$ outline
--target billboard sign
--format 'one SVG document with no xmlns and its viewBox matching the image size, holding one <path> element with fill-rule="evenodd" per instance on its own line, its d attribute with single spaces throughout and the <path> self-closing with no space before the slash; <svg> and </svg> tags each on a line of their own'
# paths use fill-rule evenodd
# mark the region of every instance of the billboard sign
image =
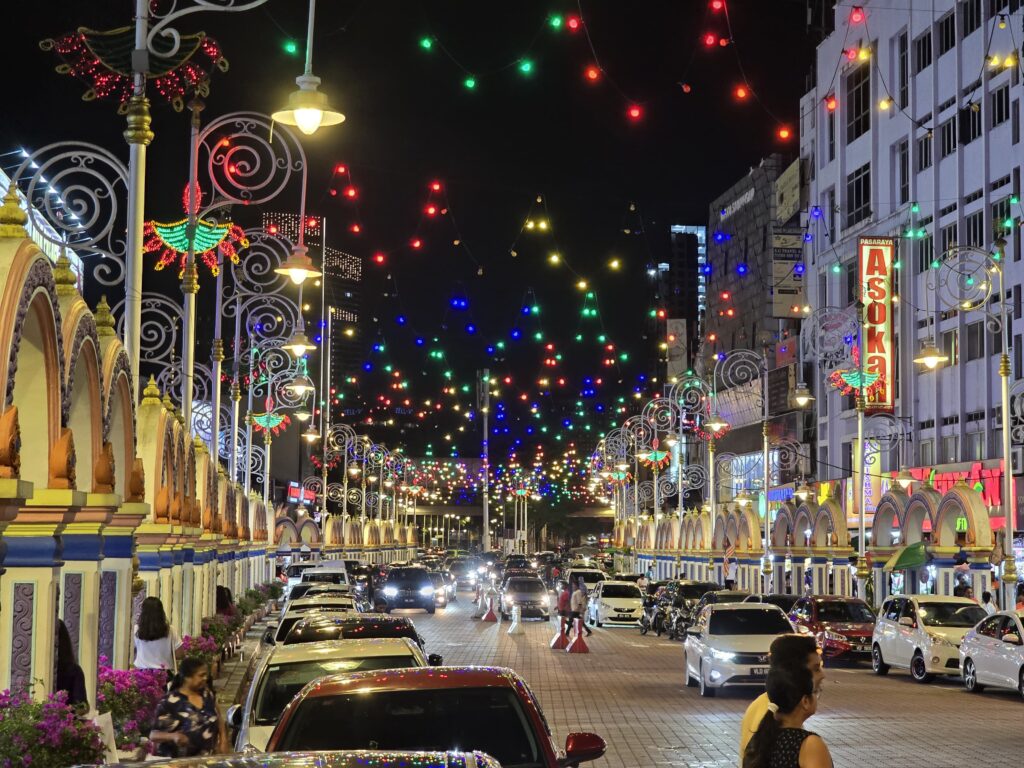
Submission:
<svg viewBox="0 0 1024 768">
<path fill-rule="evenodd" d="M 895 242 L 892 238 L 863 237 L 858 239 L 859 271 L 862 301 L 864 305 L 864 319 L 861 355 L 863 367 L 866 373 L 877 374 L 880 379 L 880 386 L 868 396 L 865 406 L 867 413 L 892 412 L 895 398 L 895 360 L 893 310 Z"/>
<path fill-rule="evenodd" d="M 790 318 L 799 316 L 805 300 L 803 250 L 804 237 L 801 231 L 780 231 L 772 234 L 772 316 L 778 318 Z"/>
</svg>

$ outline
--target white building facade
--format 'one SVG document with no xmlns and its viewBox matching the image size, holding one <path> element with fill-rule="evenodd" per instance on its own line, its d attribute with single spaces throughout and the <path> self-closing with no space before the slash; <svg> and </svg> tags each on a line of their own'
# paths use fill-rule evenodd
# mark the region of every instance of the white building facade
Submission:
<svg viewBox="0 0 1024 768">
<path fill-rule="evenodd" d="M 895 357 L 894 414 L 905 426 L 907 437 L 902 456 L 889 452 L 870 471 L 883 474 L 907 467 L 945 472 L 982 471 L 978 481 L 992 517 L 1002 516 L 1000 484 L 1002 449 L 999 360 L 1004 345 L 981 311 L 949 309 L 933 288 L 951 246 L 972 246 L 991 253 L 998 238 L 1006 239 L 1003 273 L 1010 320 L 1010 384 L 1024 377 L 1021 286 L 1024 281 L 1021 242 L 1020 176 L 1024 153 L 1020 132 L 1022 13 L 1020 0 L 865 0 L 862 7 L 836 6 L 835 31 L 818 47 L 813 88 L 801 101 L 801 155 L 809 194 L 807 260 L 809 302 L 814 308 L 851 305 L 859 298 L 858 238 L 890 237 L 895 239 L 893 350 Z M 840 395 L 817 370 L 813 374 L 817 413 L 817 479 L 850 477 L 856 432 L 854 397 Z M 951 360 L 930 371 L 912 361 L 930 336 Z M 998 314 L 997 290 L 987 306 Z"/>
</svg>

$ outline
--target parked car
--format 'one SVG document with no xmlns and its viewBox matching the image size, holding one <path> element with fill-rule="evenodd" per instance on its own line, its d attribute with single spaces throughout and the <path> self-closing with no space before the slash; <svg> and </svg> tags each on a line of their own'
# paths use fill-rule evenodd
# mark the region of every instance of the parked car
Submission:
<svg viewBox="0 0 1024 768">
<path fill-rule="evenodd" d="M 455 751 L 443 752 L 358 750 L 354 751 L 320 752 L 292 752 L 280 754 L 254 754 L 242 755 L 232 754 L 199 756 L 163 761 L 158 764 L 167 768 L 407 768 L 414 765 L 420 768 L 502 768 L 494 758 L 481 752 L 465 752 Z"/>
<path fill-rule="evenodd" d="M 499 600 L 500 611 L 502 618 L 508 619 L 514 606 L 519 606 L 522 618 L 532 617 L 550 620 L 550 599 L 545 585 L 539 577 L 517 578 L 508 579 L 503 586 Z"/>
<path fill-rule="evenodd" d="M 317 612 L 311 615 L 306 615 L 293 625 L 283 640 L 284 645 L 339 639 L 391 638 L 406 637 L 417 643 L 421 648 L 425 648 L 425 641 L 419 634 L 411 620 L 406 616 L 393 616 L 377 614 L 363 615 L 354 614 Z"/>
<path fill-rule="evenodd" d="M 294 563 L 287 566 L 284 571 L 287 581 L 284 590 L 284 595 L 287 597 L 292 587 L 301 582 L 301 578 L 304 571 L 317 567 L 317 563 L 311 562 L 304 562 L 302 563 Z"/>
<path fill-rule="evenodd" d="M 785 613 L 790 614 L 793 608 L 800 596 L 795 594 L 775 593 L 770 594 L 752 594 L 745 598 L 743 602 L 757 602 L 768 603 L 779 606 Z"/>
<path fill-rule="evenodd" d="M 569 733 L 563 753 L 558 750 L 536 698 L 520 675 L 507 668 L 462 666 L 387 671 L 330 676 L 304 688 L 285 709 L 268 743 L 267 751 L 354 749 L 418 749 L 443 751 L 455 747 L 479 749 L 506 766 L 532 766 L 538 768 L 565 768 L 603 756 L 606 746 L 602 737 L 589 733 Z"/>
<path fill-rule="evenodd" d="M 599 569 L 591 567 L 574 567 L 568 569 L 564 576 L 565 581 L 575 589 L 578 584 L 581 577 L 587 589 L 588 593 L 592 593 L 597 584 L 607 578 L 607 575 Z"/>
<path fill-rule="evenodd" d="M 868 657 L 871 652 L 872 638 L 875 626 L 875 614 L 865 601 L 849 597 L 821 595 L 801 597 L 793 606 L 789 617 L 798 628 L 804 627 L 815 636 L 823 656 L 833 658 L 845 655 Z"/>
<path fill-rule="evenodd" d="M 329 608 L 349 610 L 356 610 L 355 599 L 351 594 L 334 591 L 311 595 L 307 594 L 300 598 L 288 600 L 283 608 L 282 613 L 296 613 L 323 608 Z"/>
<path fill-rule="evenodd" d="M 987 615 L 983 608 L 968 598 L 934 595 L 907 595 L 891 597 L 885 601 L 877 618 L 872 639 L 872 668 L 877 675 L 886 675 L 891 667 L 908 668 L 914 680 L 923 683 L 929 682 L 937 674 L 959 674 L 959 647 L 965 634 Z"/>
<path fill-rule="evenodd" d="M 1015 689 L 1024 697 L 1024 622 L 1024 610 L 998 612 L 984 619 L 964 635 L 959 651 L 962 680 L 966 689 L 972 692 L 980 692 L 987 686 Z"/>
<path fill-rule="evenodd" d="M 326 615 L 334 615 L 345 616 L 358 615 L 353 609 L 351 605 L 341 605 L 337 606 L 323 606 L 310 610 L 288 611 L 275 623 L 270 621 L 263 637 L 263 644 L 274 645 L 282 642 L 296 623 L 307 617 L 318 617 Z"/>
<path fill-rule="evenodd" d="M 339 584 L 349 584 L 349 576 L 344 561 L 337 561 L 328 563 L 321 563 L 315 568 L 305 570 L 301 576 L 301 582 L 313 582 Z"/>
<path fill-rule="evenodd" d="M 428 660 L 418 645 L 407 638 L 339 640 L 276 647 L 262 658 L 243 704 L 230 707 L 226 714 L 227 723 L 238 730 L 234 744 L 239 751 L 247 747 L 263 750 L 284 707 L 310 682 L 326 675 L 355 671 L 421 667 L 427 666 Z M 432 657 L 431 661 L 441 664 L 441 657 Z"/>
<path fill-rule="evenodd" d="M 687 687 L 699 686 L 701 696 L 712 697 L 719 688 L 739 686 L 763 685 L 769 669 L 769 651 L 771 644 L 778 635 L 794 632 L 794 628 L 782 609 L 769 603 L 737 603 L 708 604 L 701 611 L 694 625 L 688 628 L 684 646 L 684 661 Z"/>
<path fill-rule="evenodd" d="M 421 567 L 399 567 L 390 569 L 376 597 L 377 602 L 385 613 L 397 608 L 422 608 L 432 615 L 435 611 L 435 588 L 428 571 Z"/>
<path fill-rule="evenodd" d="M 694 624 L 699 616 L 706 606 L 721 603 L 739 603 L 744 601 L 751 594 L 744 591 L 726 590 L 716 587 L 716 589 L 705 592 L 696 602 L 692 603 L 687 624 L 688 626 Z"/>
<path fill-rule="evenodd" d="M 428 571 L 429 577 L 434 587 L 434 597 L 435 605 L 439 607 L 447 607 L 449 600 L 449 584 L 441 572 L 437 571 Z"/>
<path fill-rule="evenodd" d="M 597 584 L 590 598 L 589 611 L 591 622 L 599 627 L 605 625 L 636 626 L 640 619 L 643 611 L 643 600 L 640 589 L 633 582 L 617 580 L 604 580 Z"/>
<path fill-rule="evenodd" d="M 351 590 L 350 586 L 345 584 L 341 584 L 310 582 L 301 582 L 293 587 L 288 596 L 287 600 L 295 600 L 309 595 L 333 593 L 342 594 L 350 594 Z"/>
</svg>

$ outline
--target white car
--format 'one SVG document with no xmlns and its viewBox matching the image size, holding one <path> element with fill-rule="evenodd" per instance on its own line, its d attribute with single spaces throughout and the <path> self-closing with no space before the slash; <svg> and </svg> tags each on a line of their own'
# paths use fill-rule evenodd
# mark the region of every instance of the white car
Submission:
<svg viewBox="0 0 1024 768">
<path fill-rule="evenodd" d="M 972 692 L 981 692 L 987 684 L 996 687 L 1015 689 L 1024 697 L 1024 622 L 1024 610 L 998 612 L 984 619 L 964 635 L 959 651 L 961 672 L 965 688 Z"/>
<path fill-rule="evenodd" d="M 929 682 L 936 674 L 955 675 L 959 673 L 959 647 L 966 632 L 987 615 L 979 605 L 968 598 L 936 595 L 905 595 L 891 597 L 885 601 L 878 615 L 872 637 L 872 668 L 877 675 L 886 675 L 892 666 L 909 670 L 914 680 L 921 683 Z"/>
<path fill-rule="evenodd" d="M 687 687 L 699 686 L 701 696 L 713 697 L 719 688 L 738 686 L 763 685 L 769 669 L 769 650 L 772 642 L 780 635 L 795 632 L 794 627 L 785 614 L 778 606 L 764 603 L 716 603 L 705 606 L 688 630 L 683 649 Z"/>
<path fill-rule="evenodd" d="M 264 635 L 264 643 L 271 645 L 282 642 L 294 624 L 304 617 L 317 613 L 331 612 L 336 613 L 357 613 L 354 602 L 351 598 L 322 600 L 309 605 L 298 605 L 288 610 L 282 615 L 277 623 L 269 622 L 268 627 Z M 302 601 L 295 601 L 295 603 L 302 603 Z"/>
<path fill-rule="evenodd" d="M 339 673 L 380 669 L 421 667 L 441 665 L 442 659 L 436 656 L 426 657 L 418 645 L 408 638 L 376 638 L 378 639 L 336 640 L 276 647 L 260 660 L 244 703 L 230 707 L 226 714 L 227 723 L 237 730 L 235 745 L 239 751 L 246 748 L 263 751 L 284 708 L 306 684 L 321 676 Z"/>
<path fill-rule="evenodd" d="M 579 567 L 573 566 L 566 572 L 565 577 L 566 582 L 574 589 L 578 586 L 579 580 L 582 578 L 588 593 L 592 593 L 597 584 L 607 578 L 607 575 L 599 569 L 591 567 Z"/>
<path fill-rule="evenodd" d="M 591 623 L 599 627 L 605 624 L 613 625 L 636 626 L 643 612 L 643 601 L 640 590 L 634 582 L 624 581 L 605 580 L 598 583 L 590 597 L 589 614 Z"/>
<path fill-rule="evenodd" d="M 350 583 L 347 571 L 343 561 L 338 561 L 329 563 L 321 563 L 315 568 L 305 570 L 301 575 L 301 582 L 311 582 L 320 583 L 343 584 L 347 585 Z"/>
</svg>

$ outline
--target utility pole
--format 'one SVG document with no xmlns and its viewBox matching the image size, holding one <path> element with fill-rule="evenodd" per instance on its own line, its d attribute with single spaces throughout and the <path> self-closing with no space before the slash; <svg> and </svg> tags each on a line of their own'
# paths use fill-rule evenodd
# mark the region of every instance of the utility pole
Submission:
<svg viewBox="0 0 1024 768">
<path fill-rule="evenodd" d="M 482 510 L 482 552 L 490 551 L 489 492 L 489 400 L 490 396 L 489 383 L 489 369 L 485 368 L 477 383 L 478 407 L 482 414 L 482 455 L 483 469 Z"/>
</svg>

